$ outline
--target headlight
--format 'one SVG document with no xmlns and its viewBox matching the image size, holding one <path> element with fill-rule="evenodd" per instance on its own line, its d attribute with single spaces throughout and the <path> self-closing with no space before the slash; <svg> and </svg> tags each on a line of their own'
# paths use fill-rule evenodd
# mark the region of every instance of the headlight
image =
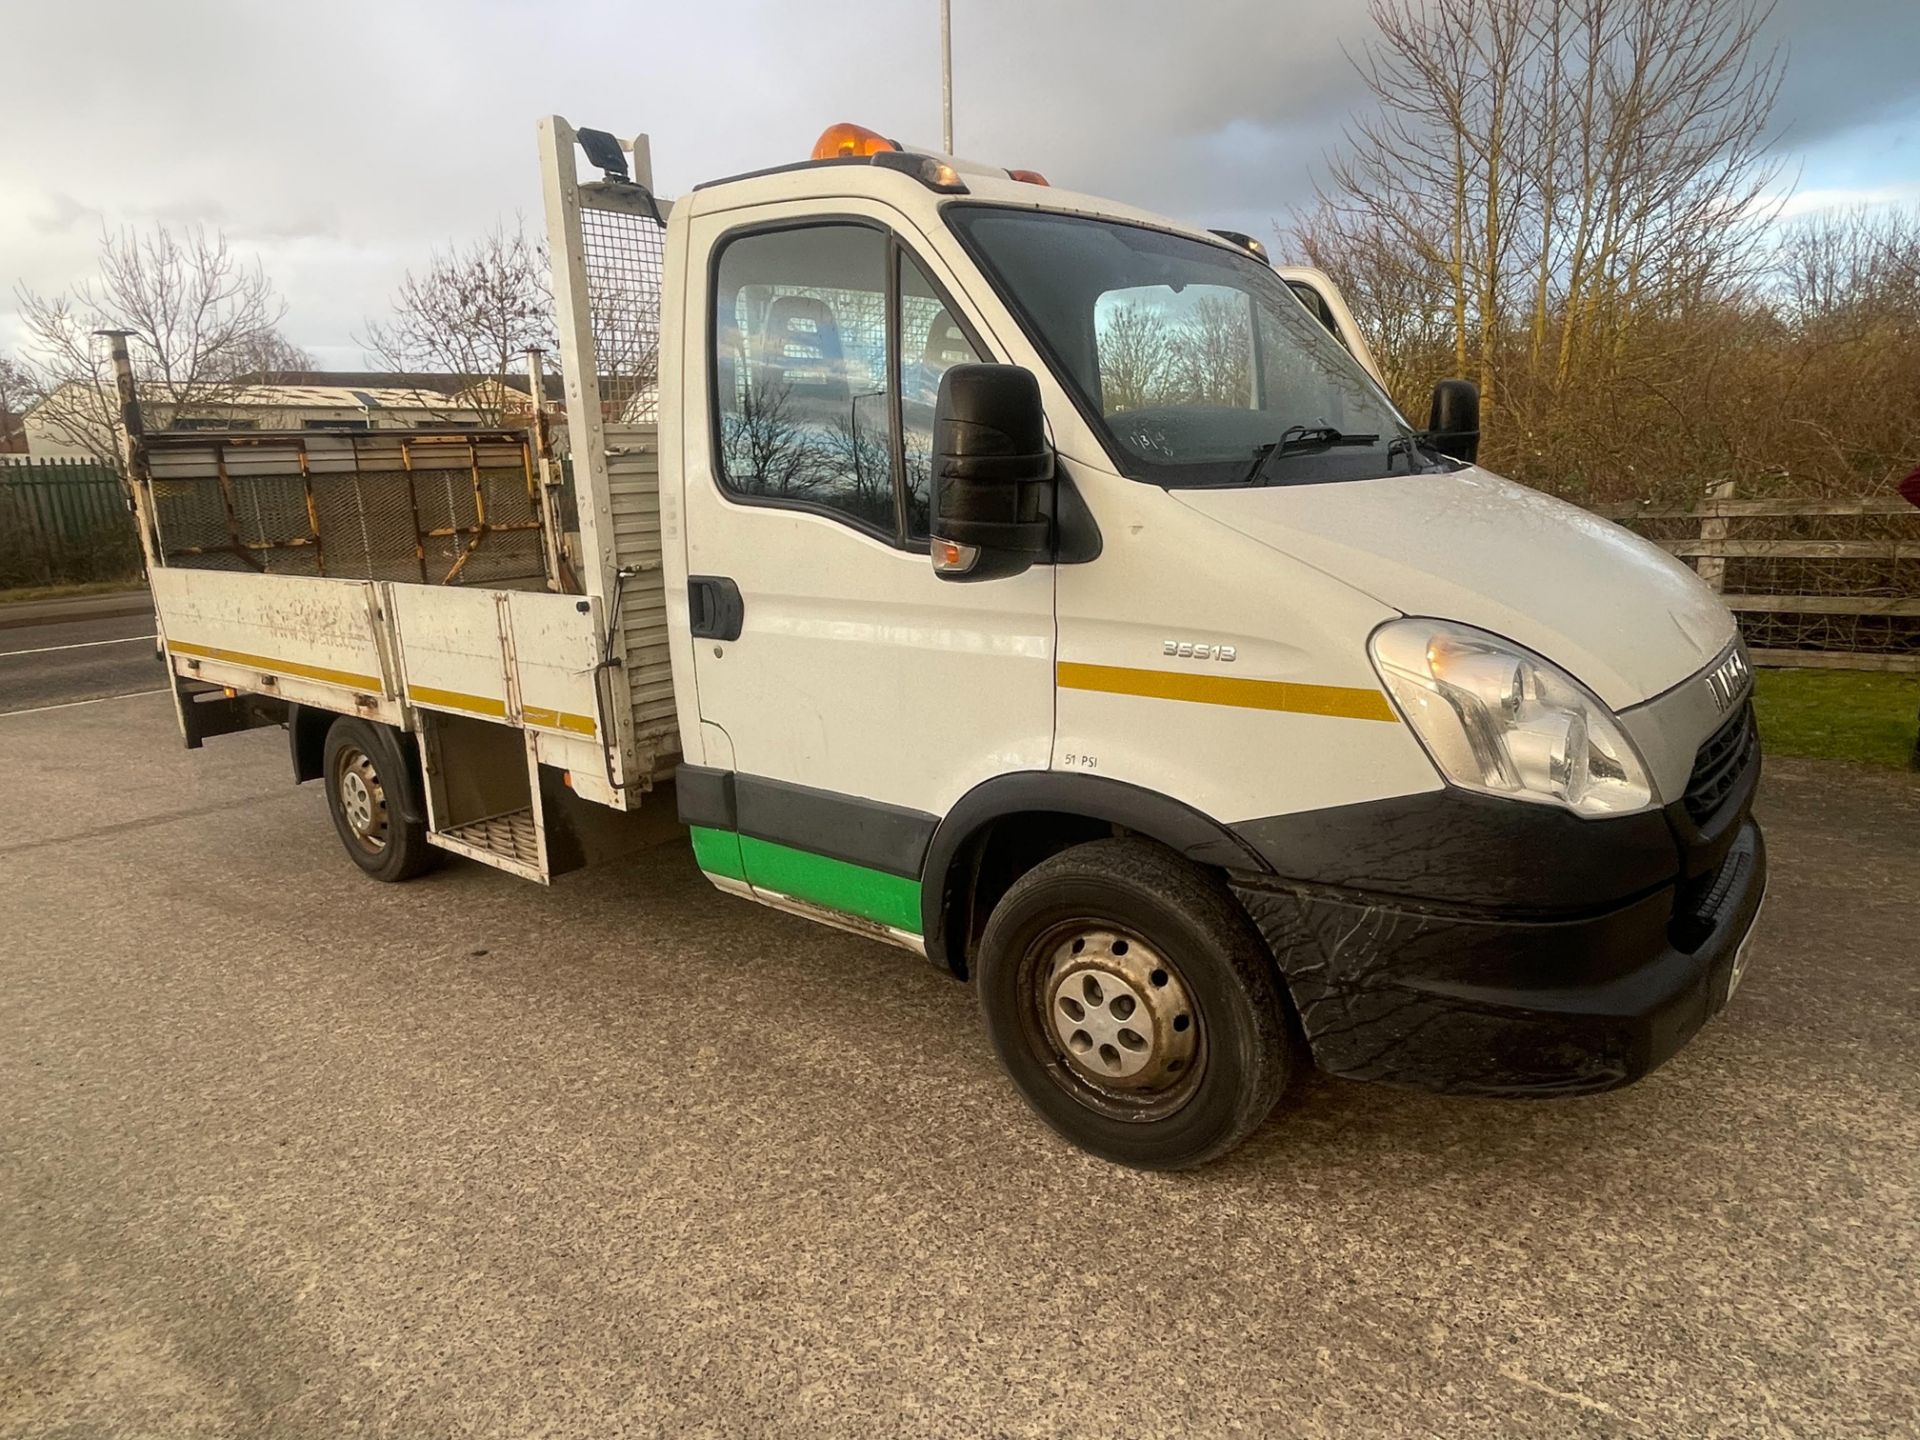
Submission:
<svg viewBox="0 0 1920 1440">
<path fill-rule="evenodd" d="M 1637 811 L 1651 804 L 1654 795 L 1645 765 L 1608 707 L 1570 675 L 1535 654 L 1495 635 L 1453 622 L 1408 617 L 1379 627 L 1369 641 L 1373 662 L 1396 705 L 1445 778 L 1464 788 L 1531 802 L 1561 804 L 1583 816 L 1598 817 Z"/>
</svg>

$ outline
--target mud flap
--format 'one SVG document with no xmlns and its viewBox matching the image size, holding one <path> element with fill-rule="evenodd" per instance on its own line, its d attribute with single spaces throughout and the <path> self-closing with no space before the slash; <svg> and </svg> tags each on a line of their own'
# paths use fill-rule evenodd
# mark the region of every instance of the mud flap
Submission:
<svg viewBox="0 0 1920 1440">
<path fill-rule="evenodd" d="M 173 686 L 175 706 L 186 749 L 200 749 L 206 739 L 253 729 L 284 725 L 288 717 L 288 703 L 277 697 L 241 692 L 202 682 L 185 680 L 175 676 Z"/>
</svg>

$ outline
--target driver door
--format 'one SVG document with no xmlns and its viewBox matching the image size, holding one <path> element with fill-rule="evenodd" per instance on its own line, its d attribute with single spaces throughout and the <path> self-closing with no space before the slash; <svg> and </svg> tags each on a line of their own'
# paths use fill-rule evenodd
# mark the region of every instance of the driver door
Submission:
<svg viewBox="0 0 1920 1440">
<path fill-rule="evenodd" d="M 704 395 L 689 383 L 685 540 L 695 619 L 694 665 L 705 767 L 730 775 L 732 823 L 700 826 L 695 845 L 708 872 L 748 883 L 759 897 L 856 917 L 907 938 L 921 934 L 920 873 L 935 824 L 973 785 L 1008 770 L 1047 768 L 1053 728 L 1053 575 L 1048 566 L 993 583 L 957 584 L 936 577 L 927 550 L 927 499 L 934 399 L 945 367 L 987 355 L 977 322 L 951 299 L 958 289 L 927 260 L 887 207 L 851 200 L 832 221 L 774 206 L 695 218 L 691 253 L 711 257 L 706 315 L 688 317 L 688 339 L 711 363 Z M 730 624 L 702 627 L 701 584 L 732 593 Z"/>
</svg>

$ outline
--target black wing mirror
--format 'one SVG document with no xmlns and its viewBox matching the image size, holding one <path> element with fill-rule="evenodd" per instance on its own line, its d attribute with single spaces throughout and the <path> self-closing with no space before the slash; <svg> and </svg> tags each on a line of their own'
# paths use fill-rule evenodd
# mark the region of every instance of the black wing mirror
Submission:
<svg viewBox="0 0 1920 1440">
<path fill-rule="evenodd" d="M 1436 383 L 1432 395 L 1428 432 L 1429 444 L 1444 455 L 1472 464 L 1476 459 L 1480 435 L 1479 409 L 1480 405 L 1479 390 L 1474 382 L 1462 379 L 1446 379 Z"/>
<path fill-rule="evenodd" d="M 940 576 L 951 580 L 980 580 L 1016 575 L 1048 556 L 1051 507 L 1042 503 L 1056 471 L 1054 453 L 1047 441 L 1038 380 L 1018 365 L 963 364 L 951 367 L 942 375 L 935 412 L 930 503 L 933 565 Z"/>
</svg>

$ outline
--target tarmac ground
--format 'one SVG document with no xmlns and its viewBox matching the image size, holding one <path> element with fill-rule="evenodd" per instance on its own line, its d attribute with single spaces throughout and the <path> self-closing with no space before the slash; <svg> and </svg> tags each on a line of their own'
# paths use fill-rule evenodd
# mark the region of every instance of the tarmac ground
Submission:
<svg viewBox="0 0 1920 1440">
<path fill-rule="evenodd" d="M 990 1059 L 968 990 L 905 954 L 713 892 L 678 842 L 543 889 L 464 861 L 392 888 L 364 880 L 340 852 L 317 787 L 293 787 L 277 730 L 181 749 L 164 694 L 96 699 L 161 681 L 140 642 L 0 658 L 0 997 L 0 1436 L 893 1435 L 1897 1436 L 1920 1432 L 1920 789 L 1910 777 L 1801 762 L 1771 763 L 1760 803 L 1775 871 L 1748 975 L 1733 1004 L 1664 1069 L 1624 1092 L 1538 1104 L 1452 1099 L 1311 1079 L 1248 1145 L 1211 1169 L 1169 1177 L 1121 1171 L 1072 1151 L 1030 1117 Z M 138 636 L 137 616 L 0 632 L 0 651 Z"/>
</svg>

